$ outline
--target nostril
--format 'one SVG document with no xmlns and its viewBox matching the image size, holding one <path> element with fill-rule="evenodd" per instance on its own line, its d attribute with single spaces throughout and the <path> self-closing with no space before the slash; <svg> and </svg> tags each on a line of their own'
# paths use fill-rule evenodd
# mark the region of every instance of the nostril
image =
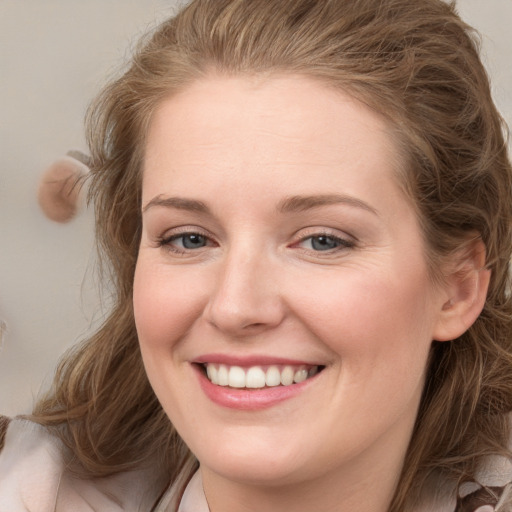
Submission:
<svg viewBox="0 0 512 512">
<path fill-rule="evenodd" d="M 257 322 L 255 323 L 251 323 L 247 325 L 242 327 L 242 328 L 246 330 L 253 329 L 258 329 L 264 326 L 266 324 Z"/>
</svg>

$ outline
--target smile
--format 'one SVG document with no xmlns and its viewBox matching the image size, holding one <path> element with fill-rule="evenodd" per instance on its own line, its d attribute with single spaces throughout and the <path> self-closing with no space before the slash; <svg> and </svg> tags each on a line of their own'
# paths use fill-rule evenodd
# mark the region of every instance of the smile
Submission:
<svg viewBox="0 0 512 512">
<path fill-rule="evenodd" d="M 300 365 L 301 366 L 287 365 L 254 366 L 248 367 L 234 366 L 222 364 L 206 363 L 202 366 L 205 368 L 207 377 L 211 383 L 220 386 L 235 388 L 258 389 L 281 386 L 289 386 L 300 383 L 316 375 L 323 368 L 316 365 L 312 366 Z"/>
</svg>

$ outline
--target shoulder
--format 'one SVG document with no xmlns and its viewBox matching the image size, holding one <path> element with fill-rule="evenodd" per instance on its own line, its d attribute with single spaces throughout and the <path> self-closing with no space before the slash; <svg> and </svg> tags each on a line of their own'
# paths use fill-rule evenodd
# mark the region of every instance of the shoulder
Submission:
<svg viewBox="0 0 512 512">
<path fill-rule="evenodd" d="M 151 470 L 131 471 L 117 474 L 110 477 L 94 479 L 79 479 L 66 469 L 67 452 L 62 442 L 41 425 L 22 419 L 12 419 L 6 429 L 3 449 L 0 452 L 0 512 L 86 512 L 97 510 L 104 512 L 137 512 L 141 510 L 150 510 L 161 492 L 162 478 L 158 478 Z"/>
<path fill-rule="evenodd" d="M 432 474 L 427 481 L 419 501 L 414 508 L 412 512 L 512 512 L 512 460 L 504 456 L 493 456 L 485 460 L 475 475 L 473 481 L 466 481 L 457 487 L 451 479 L 447 478 L 440 472 Z"/>
<path fill-rule="evenodd" d="M 483 512 L 487 511 L 506 512 L 512 512 L 512 459 L 502 456 L 494 456 L 488 458 L 475 476 L 475 481 L 462 484 L 458 489 L 457 504 L 456 512 Z"/>
<path fill-rule="evenodd" d="M 4 445 L 0 455 L 0 511 L 8 510 L 13 512 L 31 510 L 44 512 L 54 510 L 57 492 L 63 467 L 60 442 L 39 425 L 25 420 L 17 419 L 8 422 L 4 419 L 2 423 L 4 430 Z"/>
</svg>

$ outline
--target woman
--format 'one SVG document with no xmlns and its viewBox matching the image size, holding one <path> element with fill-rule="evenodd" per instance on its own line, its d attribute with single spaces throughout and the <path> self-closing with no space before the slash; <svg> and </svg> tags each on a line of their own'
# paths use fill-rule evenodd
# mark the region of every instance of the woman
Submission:
<svg viewBox="0 0 512 512">
<path fill-rule="evenodd" d="M 508 264 L 511 253 L 511 170 L 501 125 L 471 31 L 444 2 L 395 0 L 196 0 L 159 28 L 138 50 L 128 71 L 102 93 L 89 113 L 88 130 L 93 163 L 91 195 L 95 202 L 99 245 L 110 262 L 115 293 L 113 311 L 98 333 L 62 361 L 52 391 L 37 406 L 31 419 L 10 422 L 0 463 L 0 504 L 22 503 L 30 510 L 166 510 L 195 511 L 284 510 L 421 511 L 512 510 L 508 415 L 512 407 L 512 346 Z"/>
</svg>

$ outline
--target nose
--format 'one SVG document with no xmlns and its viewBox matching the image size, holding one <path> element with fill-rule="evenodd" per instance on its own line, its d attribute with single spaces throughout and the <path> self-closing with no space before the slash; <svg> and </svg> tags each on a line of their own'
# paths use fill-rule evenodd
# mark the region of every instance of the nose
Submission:
<svg viewBox="0 0 512 512">
<path fill-rule="evenodd" d="M 204 311 L 207 322 L 225 334 L 236 337 L 252 335 L 278 326 L 282 321 L 285 315 L 285 308 L 277 278 L 278 270 L 272 262 L 259 251 L 234 252 L 227 255 L 214 281 L 214 290 Z"/>
</svg>

